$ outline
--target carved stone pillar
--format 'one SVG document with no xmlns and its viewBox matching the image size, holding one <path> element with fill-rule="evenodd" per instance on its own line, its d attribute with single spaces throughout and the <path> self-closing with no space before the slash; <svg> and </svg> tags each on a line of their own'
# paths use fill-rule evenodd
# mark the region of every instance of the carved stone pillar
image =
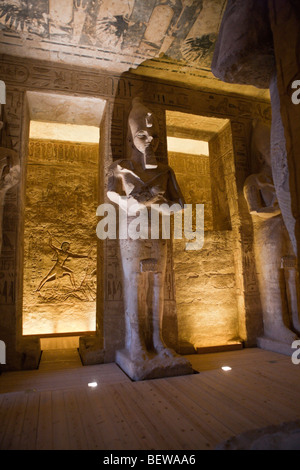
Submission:
<svg viewBox="0 0 300 470">
<path fill-rule="evenodd" d="M 271 164 L 275 189 L 283 219 L 286 228 L 296 256 L 298 252 L 300 241 L 300 219 L 299 178 L 300 172 L 299 161 L 295 156 L 300 144 L 296 145 L 299 139 L 299 111 L 296 106 L 292 104 L 290 97 L 291 81 L 297 79 L 300 72 L 295 48 L 291 48 L 290 44 L 296 44 L 299 50 L 299 29 L 300 7 L 292 0 L 263 0 L 259 2 L 252 0 L 228 0 L 215 49 L 212 65 L 212 71 L 216 77 L 226 82 L 251 85 L 261 88 L 270 88 L 272 112 L 271 149 Z"/>
<path fill-rule="evenodd" d="M 281 127 L 284 134 L 285 152 L 283 160 L 286 182 L 289 186 L 290 196 L 289 202 L 285 193 L 285 204 L 288 210 L 284 210 L 283 214 L 293 245 L 294 250 L 298 261 L 298 272 L 300 261 L 299 253 L 300 247 L 300 160 L 298 155 L 300 146 L 300 105 L 293 104 L 291 97 L 293 90 L 291 86 L 294 80 L 300 80 L 300 66 L 299 62 L 300 44 L 299 34 L 300 22 L 300 4 L 295 0 L 269 0 L 270 23 L 273 36 L 274 52 L 276 61 L 277 75 L 277 86 L 271 84 L 272 100 L 276 102 L 272 104 L 272 111 L 280 114 L 282 121 Z"/>
<path fill-rule="evenodd" d="M 293 147 L 291 143 L 291 128 L 295 127 L 294 137 L 297 138 L 296 126 L 300 118 L 288 119 L 287 113 L 293 112 L 291 100 L 286 98 L 290 81 L 286 80 L 284 85 L 281 77 L 287 68 L 290 80 L 297 77 L 297 63 L 293 66 L 283 68 L 281 58 L 288 64 L 295 59 L 292 54 L 285 54 L 296 41 L 296 26 L 299 22 L 296 11 L 292 12 L 293 8 L 297 10 L 292 1 L 276 0 L 264 0 L 257 2 L 253 0 L 229 0 L 223 18 L 212 62 L 212 73 L 225 82 L 252 85 L 259 88 L 270 88 L 273 120 L 272 121 L 272 169 L 274 176 L 274 182 L 282 214 L 296 255 L 297 255 L 296 230 L 296 219 L 299 219 L 299 210 L 300 202 L 295 193 L 296 184 L 294 170 L 297 160 L 293 155 Z M 287 47 L 283 48 L 281 38 L 285 36 L 289 34 L 295 39 L 285 42 Z M 279 78 L 281 99 L 278 92 L 277 74 Z M 286 140 L 287 132 L 289 136 L 289 144 L 287 148 Z M 283 123 L 283 110 L 286 115 Z M 284 95 L 284 108 L 282 108 Z M 290 21 L 291 31 L 288 26 Z M 271 21 L 269 16 L 271 12 Z"/>
</svg>

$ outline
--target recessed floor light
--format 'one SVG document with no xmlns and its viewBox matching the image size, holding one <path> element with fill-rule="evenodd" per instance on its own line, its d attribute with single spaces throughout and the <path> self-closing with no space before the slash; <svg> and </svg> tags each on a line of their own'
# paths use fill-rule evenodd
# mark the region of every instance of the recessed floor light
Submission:
<svg viewBox="0 0 300 470">
<path fill-rule="evenodd" d="M 222 369 L 224 371 L 228 371 L 232 370 L 232 368 L 228 366 L 223 366 Z"/>
<path fill-rule="evenodd" d="M 93 388 L 97 387 L 98 383 L 96 382 L 92 382 L 88 383 L 88 386 L 92 388 Z"/>
</svg>

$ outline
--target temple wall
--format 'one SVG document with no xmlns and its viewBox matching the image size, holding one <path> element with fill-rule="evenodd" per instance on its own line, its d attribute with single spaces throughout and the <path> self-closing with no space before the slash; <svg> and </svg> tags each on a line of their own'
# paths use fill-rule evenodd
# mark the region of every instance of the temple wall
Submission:
<svg viewBox="0 0 300 470">
<path fill-rule="evenodd" d="M 211 231 L 205 233 L 203 249 L 196 251 L 188 252 L 184 250 L 184 241 L 174 241 L 174 265 L 176 288 L 176 305 L 177 309 L 179 338 L 182 343 L 189 343 L 197 348 L 223 345 L 240 339 L 239 331 L 235 274 L 233 254 L 234 246 L 232 232 L 228 231 Z"/>
<path fill-rule="evenodd" d="M 209 252 L 218 239 L 224 247 L 224 276 L 228 281 L 231 290 L 228 294 L 228 302 L 235 296 L 238 321 L 233 328 L 234 334 L 249 345 L 253 345 L 261 325 L 260 309 L 253 274 L 253 262 L 251 226 L 242 193 L 243 184 L 249 172 L 249 130 L 253 119 L 270 120 L 270 102 L 199 89 L 193 89 L 159 80 L 155 80 L 128 73 L 122 76 L 86 69 L 32 60 L 27 61 L 7 56 L 1 56 L 0 73 L 7 86 L 7 102 L 4 115 L 5 127 L 2 137 L 2 144 L 17 151 L 20 155 L 22 179 L 18 187 L 7 193 L 4 217 L 4 239 L 0 269 L 0 323 L 1 339 L 7 343 L 7 361 L 10 368 L 35 367 L 39 356 L 39 336 L 22 338 L 23 267 L 24 255 L 25 174 L 28 158 L 28 126 L 29 120 L 26 91 L 39 91 L 76 96 L 99 97 L 107 102 L 101 125 L 101 135 L 99 157 L 99 176 L 98 203 L 107 202 L 105 194 L 108 168 L 112 160 L 124 157 L 127 128 L 127 118 L 133 96 L 143 92 L 147 103 L 158 116 L 161 130 L 161 140 L 158 152 L 162 161 L 167 159 L 167 147 L 165 117 L 165 110 L 173 110 L 230 120 L 228 139 L 232 148 L 231 159 L 223 158 L 227 192 L 231 231 L 221 227 L 207 238 Z M 122 287 L 120 280 L 120 265 L 117 243 L 113 240 L 98 242 L 97 300 L 96 313 L 96 335 L 83 338 L 80 346 L 86 362 L 113 361 L 115 350 L 123 345 L 124 337 Z M 185 331 L 191 331 L 191 337 L 210 336 L 204 332 L 195 333 L 197 322 L 191 327 L 186 319 L 177 323 L 176 308 L 176 286 L 171 245 L 166 279 L 164 328 L 167 342 L 175 347 L 178 343 L 178 331 L 184 323 Z M 221 278 L 212 278 L 208 281 L 213 284 Z M 213 204 L 211 210 L 212 217 L 209 223 L 213 225 Z M 198 266 L 194 266 L 193 272 L 199 272 Z M 205 278 L 200 282 L 204 288 Z M 207 270 L 207 277 L 213 272 Z M 225 237 L 220 236 L 223 229 Z M 95 232 L 96 226 L 90 229 Z"/>
<path fill-rule="evenodd" d="M 93 229 L 96 223 L 97 196 L 98 144 L 77 143 L 47 140 L 30 139 L 26 177 L 26 189 L 24 235 L 23 323 L 23 334 L 28 335 L 94 331 L 96 326 L 96 282 L 97 238 Z M 57 250 L 68 243 L 70 254 L 65 263 L 65 271 L 53 278 L 59 268 Z"/>
<path fill-rule="evenodd" d="M 168 160 L 169 164 L 174 171 L 180 188 L 185 200 L 186 204 L 204 204 L 204 226 L 205 230 L 212 230 L 213 226 L 213 213 L 212 190 L 210 167 L 210 158 L 206 155 L 192 155 L 175 152 L 168 152 Z"/>
<path fill-rule="evenodd" d="M 173 240 L 173 249 L 179 343 L 190 343 L 196 348 L 222 345 L 239 338 L 237 298 L 234 263 L 234 244 L 231 225 L 224 168 L 224 157 L 233 158 L 233 151 L 224 146 L 223 139 L 226 130 L 220 132 L 209 140 L 209 155 L 191 155 L 169 152 L 169 164 L 173 169 L 187 204 L 204 204 L 204 247 L 200 250 L 185 251 L 186 240 Z"/>
</svg>

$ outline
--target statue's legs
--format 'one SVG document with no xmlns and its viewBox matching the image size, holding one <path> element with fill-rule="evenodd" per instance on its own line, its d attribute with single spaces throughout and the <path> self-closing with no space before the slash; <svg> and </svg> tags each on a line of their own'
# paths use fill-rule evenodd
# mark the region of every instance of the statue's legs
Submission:
<svg viewBox="0 0 300 470">
<path fill-rule="evenodd" d="M 152 334 L 151 343 L 155 352 L 171 355 L 171 351 L 167 348 L 162 338 L 162 326 L 164 306 L 164 287 L 167 257 L 167 240 L 120 240 L 120 249 L 122 261 L 123 273 L 124 299 L 126 335 L 125 340 L 126 348 L 130 353 L 131 357 L 145 356 L 149 348 L 146 344 L 146 338 L 150 328 Z M 151 319 L 151 326 L 147 324 L 150 317 Z"/>
<path fill-rule="evenodd" d="M 177 356 L 176 353 L 167 348 L 162 338 L 162 324 L 164 305 L 164 289 L 167 255 L 167 240 L 133 240 L 120 240 L 120 248 L 122 260 L 124 301 L 126 329 L 126 347 L 116 352 L 116 362 L 132 380 L 141 380 L 169 376 L 183 375 L 194 373 L 190 364 L 185 358 Z"/>
<path fill-rule="evenodd" d="M 157 272 L 153 274 L 153 281 L 152 316 L 152 331 L 153 347 L 156 352 L 160 352 L 167 347 L 166 346 L 163 340 L 162 335 L 163 305 L 164 301 L 164 288 L 163 284 L 164 280 L 163 273 Z"/>
<path fill-rule="evenodd" d="M 124 308 L 125 312 L 125 346 L 132 359 L 137 358 L 146 358 L 146 348 L 144 334 L 144 328 L 146 300 L 146 275 L 140 271 L 140 256 L 143 255 L 143 240 L 132 240 L 120 240 L 120 251 L 122 263 L 123 275 Z"/>
<path fill-rule="evenodd" d="M 277 83 L 277 76 L 274 72 L 270 85 L 270 89 L 272 113 L 271 142 L 271 158 L 272 174 L 279 205 L 285 225 L 287 229 L 295 255 L 298 256 L 297 251 L 297 241 L 295 235 L 295 228 L 296 220 L 292 211 L 291 195 L 289 181 L 289 167 L 288 163 L 284 127 L 281 114 L 280 99 Z"/>
<path fill-rule="evenodd" d="M 287 295 L 290 313 L 293 327 L 296 332 L 300 335 L 300 330 L 299 309 L 300 301 L 299 297 L 300 293 L 300 289 L 299 278 L 296 266 L 290 266 L 287 268 L 285 268 L 285 278 L 287 289 Z"/>
<path fill-rule="evenodd" d="M 162 336 L 162 329 L 164 306 L 164 289 L 167 255 L 167 244 L 165 240 L 157 240 L 153 245 L 153 255 L 157 255 L 157 266 L 156 270 L 153 274 L 152 310 L 152 330 L 153 348 L 157 353 L 169 356 L 173 356 L 174 352 L 167 348 Z"/>
<path fill-rule="evenodd" d="M 287 249 L 283 223 L 281 217 L 277 217 L 268 222 L 268 227 L 255 227 L 255 251 L 261 300 L 263 312 L 264 334 L 268 338 L 290 344 L 292 343 L 296 336 L 294 332 L 290 330 L 288 323 L 288 317 L 289 317 L 286 293 L 286 287 L 283 270 L 281 268 L 282 253 Z"/>
<path fill-rule="evenodd" d="M 299 317 L 300 307 L 300 291 L 299 276 L 297 268 L 297 260 L 294 254 L 292 246 L 289 240 L 288 234 L 286 232 L 287 243 L 288 249 L 285 256 L 282 257 L 281 262 L 281 268 L 283 269 L 285 281 L 287 299 L 289 314 L 293 329 L 300 335 L 300 321 Z"/>
</svg>

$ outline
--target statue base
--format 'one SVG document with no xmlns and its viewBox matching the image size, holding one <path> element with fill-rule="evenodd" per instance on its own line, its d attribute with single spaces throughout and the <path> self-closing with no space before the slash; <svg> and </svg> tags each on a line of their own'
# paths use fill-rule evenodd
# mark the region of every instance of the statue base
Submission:
<svg viewBox="0 0 300 470">
<path fill-rule="evenodd" d="M 279 353 L 284 355 L 291 356 L 294 350 L 291 348 L 291 344 L 281 342 L 277 340 L 272 339 L 265 337 L 258 337 L 257 340 L 257 345 L 259 348 Z"/>
<path fill-rule="evenodd" d="M 145 359 L 141 358 L 135 359 L 131 358 L 128 350 L 124 349 L 116 352 L 116 357 L 115 361 L 118 365 L 133 381 L 137 381 L 168 377 L 193 374 L 194 372 L 190 363 L 187 359 L 179 356 L 172 356 L 170 357 L 163 354 L 147 353 L 147 357 Z"/>
</svg>

